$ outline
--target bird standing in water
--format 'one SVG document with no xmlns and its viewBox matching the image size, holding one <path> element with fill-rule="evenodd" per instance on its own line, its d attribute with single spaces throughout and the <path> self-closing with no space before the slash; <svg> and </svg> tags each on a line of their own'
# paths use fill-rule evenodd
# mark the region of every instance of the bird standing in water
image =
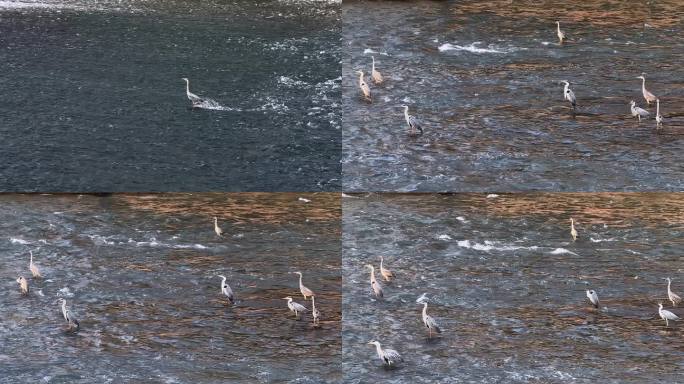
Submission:
<svg viewBox="0 0 684 384">
<path fill-rule="evenodd" d="M 404 112 L 405 120 L 409 128 L 409 135 L 414 136 L 418 134 L 418 132 L 423 135 L 423 130 L 421 126 L 415 117 L 415 116 L 411 115 L 408 113 L 409 107 L 403 104 L 402 108 L 404 108 Z"/>
<path fill-rule="evenodd" d="M 316 309 L 315 300 L 315 296 L 312 296 L 312 315 L 314 327 L 319 325 L 320 312 L 317 307 Z"/>
<path fill-rule="evenodd" d="M 221 293 L 226 296 L 231 305 L 235 303 L 235 297 L 233 292 L 231 288 L 226 282 L 226 277 L 222 275 L 217 275 L 222 279 L 221 286 Z"/>
<path fill-rule="evenodd" d="M 575 241 L 576 241 L 578 237 L 578 233 L 574 225 L 574 219 L 572 218 L 570 218 L 571 226 L 571 230 L 570 232 L 574 242 Z"/>
<path fill-rule="evenodd" d="M 24 295 L 28 295 L 29 290 L 27 281 L 23 276 L 19 276 L 16 280 L 20 287 L 21 294 Z"/>
<path fill-rule="evenodd" d="M 382 84 L 384 81 L 384 79 L 380 72 L 376 70 L 375 64 L 375 60 L 373 56 L 371 56 L 372 58 L 372 64 L 371 79 L 372 77 L 374 83 L 377 84 Z"/>
<path fill-rule="evenodd" d="M 308 297 L 312 297 L 315 295 L 313 291 L 302 284 L 302 273 L 298 271 L 296 272 L 292 272 L 299 275 L 299 285 L 300 291 L 306 301 Z"/>
<path fill-rule="evenodd" d="M 636 102 L 632 100 L 631 102 L 630 100 L 630 107 L 631 113 L 633 117 L 637 117 L 639 122 L 640 122 L 642 117 L 647 118 L 645 117 L 651 116 L 649 112 L 637 106 L 636 107 Z"/>
<path fill-rule="evenodd" d="M 193 108 L 200 106 L 204 101 L 205 100 L 201 98 L 195 94 L 189 91 L 189 79 L 187 78 L 182 78 L 186 83 L 186 95 L 187 97 L 191 102 Z"/>
<path fill-rule="evenodd" d="M 359 75 L 359 87 L 365 100 L 372 102 L 372 97 L 370 88 L 364 79 L 364 72 L 362 71 L 356 71 Z"/>
<path fill-rule="evenodd" d="M 217 221 L 217 217 L 214 217 L 214 230 L 217 236 L 222 237 L 223 235 L 223 231 L 218 225 Z"/>
<path fill-rule="evenodd" d="M 659 99 L 656 99 L 657 108 L 655 120 L 656 120 L 657 126 L 656 128 L 658 128 L 662 125 L 663 117 L 660 113 L 659 103 Z"/>
<path fill-rule="evenodd" d="M 296 317 L 298 317 L 300 312 L 301 313 L 308 311 L 308 309 L 302 305 L 293 301 L 292 297 L 287 296 L 289 297 L 282 298 L 288 301 L 287 305 L 291 312 L 294 312 Z"/>
<path fill-rule="evenodd" d="M 381 285 L 377 281 L 375 277 L 374 268 L 372 265 L 368 264 L 365 266 L 370 269 L 370 282 L 372 290 L 373 293 L 376 298 L 382 298 L 383 296 L 383 291 Z"/>
<path fill-rule="evenodd" d="M 66 300 L 62 298 L 59 298 L 59 303 L 60 301 L 62 313 L 64 318 L 68 324 L 69 330 L 78 330 L 80 326 L 79 322 L 67 308 L 66 305 Z"/>
<path fill-rule="evenodd" d="M 399 353 L 395 350 L 387 348 L 383 349 L 378 341 L 371 341 L 367 343 L 370 345 L 375 345 L 378 357 L 382 360 L 385 365 L 389 366 L 396 365 L 396 363 L 403 361 L 403 359 Z"/>
<path fill-rule="evenodd" d="M 570 102 L 572 106 L 574 112 L 576 109 L 576 98 L 574 93 L 569 87 L 569 82 L 565 80 L 561 82 L 564 84 L 564 92 L 563 90 L 564 95 L 564 99 Z"/>
<path fill-rule="evenodd" d="M 563 44 L 564 40 L 566 39 L 565 35 L 560 29 L 560 25 L 559 21 L 556 21 L 557 25 L 557 35 L 559 39 L 559 44 Z"/>
<path fill-rule="evenodd" d="M 668 299 L 672 302 L 673 306 L 674 307 L 675 307 L 682 301 L 681 297 L 674 293 L 671 289 L 671 280 L 668 276 L 666 279 L 668 283 L 667 290 L 668 295 Z"/>
<path fill-rule="evenodd" d="M 661 318 L 662 319 L 666 321 L 666 327 L 669 326 L 669 321 L 676 321 L 680 319 L 678 316 L 671 312 L 663 309 L 663 304 L 659 302 L 659 314 Z"/>
<path fill-rule="evenodd" d="M 645 78 L 643 75 L 636 78 L 642 80 L 642 93 L 644 98 L 647 102 L 647 106 L 648 104 L 650 107 L 651 102 L 653 102 L 657 101 L 657 97 L 650 92 L 645 88 Z"/>
<path fill-rule="evenodd" d="M 600 304 L 599 305 L 599 300 L 597 294 L 594 290 L 587 290 L 586 293 L 587 298 L 588 298 L 593 305 L 594 307 L 598 309 Z"/>
<path fill-rule="evenodd" d="M 32 251 L 28 251 L 30 252 L 30 261 L 29 268 L 34 278 L 42 278 L 42 276 L 39 269 L 37 265 L 33 263 L 33 256 Z"/>
<path fill-rule="evenodd" d="M 383 256 L 380 256 L 380 273 L 384 280 L 388 282 L 392 280 L 394 277 L 393 273 L 389 270 L 384 268 L 383 263 Z"/>
<path fill-rule="evenodd" d="M 428 338 L 431 338 L 432 334 L 433 331 L 437 333 L 441 333 L 441 329 L 440 328 L 434 319 L 434 318 L 427 314 L 427 309 L 428 305 L 427 301 L 423 301 L 422 303 L 424 306 L 422 312 L 422 319 L 424 324 L 428 330 L 429 334 Z"/>
</svg>

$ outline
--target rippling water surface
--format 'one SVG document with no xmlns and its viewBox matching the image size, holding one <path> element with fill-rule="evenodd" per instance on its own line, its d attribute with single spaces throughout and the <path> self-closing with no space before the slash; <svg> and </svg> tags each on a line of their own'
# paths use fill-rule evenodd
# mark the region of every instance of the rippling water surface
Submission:
<svg viewBox="0 0 684 384">
<path fill-rule="evenodd" d="M 345 191 L 610 191 L 683 190 L 681 156 L 684 145 L 684 31 L 681 23 L 684 7 L 678 0 L 648 3 L 593 1 L 577 3 L 552 1 L 379 2 L 345 1 L 343 8 L 344 27 L 343 98 L 343 167 Z M 661 99 L 661 112 L 667 121 L 658 133 L 653 119 L 639 123 L 631 117 L 628 102 L 633 99 L 643 106 L 639 74 L 646 73 L 647 88 Z M 382 86 L 369 83 L 375 96 L 372 105 L 359 98 L 357 70 L 370 71 L 372 55 L 386 80 Z M 405 103 L 424 124 L 425 135 L 415 138 L 408 137 L 401 107 Z M 577 115 L 563 99 L 561 80 L 569 80 L 578 99 Z M 557 45 L 556 19 L 572 41 L 562 46 Z"/>
<path fill-rule="evenodd" d="M 536 194 L 490 196 L 480 195 L 413 195 L 353 195 L 343 200 L 343 312 L 343 352 L 347 382 L 426 383 L 596 383 L 679 382 L 684 364 L 684 323 L 679 322 L 667 328 L 658 315 L 658 301 L 663 301 L 668 309 L 684 317 L 684 308 L 670 308 L 665 277 L 672 277 L 674 292 L 684 293 L 684 264 L 681 256 L 684 251 L 684 196 L 677 194 Z M 384 283 L 385 299 L 371 299 L 368 273 L 363 264 L 371 263 L 378 267 L 380 255 L 397 277 L 394 282 Z M 395 369 L 384 369 L 373 347 L 365 344 L 375 339 L 405 355 L 405 364 Z M 444 333 L 429 341 L 421 320 L 421 307 L 415 300 L 425 292 L 430 302 L 428 312 L 437 319 Z M 598 312 L 589 305 L 584 293 L 587 289 L 597 290 L 602 306 Z M 579 239 L 573 243 L 569 231 L 569 217 L 576 219 Z"/>
<path fill-rule="evenodd" d="M 340 366 L 328 363 L 339 360 L 341 352 L 340 327 L 340 304 L 339 195 L 324 194 L 299 195 L 235 194 L 179 195 L 49 196 L 0 195 L 0 274 L 3 278 L 0 300 L 0 383 L 33 382 L 119 383 L 124 382 L 173 383 L 277 382 L 312 383 L 341 380 Z M 322 319 L 320 328 L 313 328 L 308 314 L 299 322 L 289 313 L 283 297 L 290 295 L 303 304 L 295 271 L 303 271 L 305 284 L 316 292 Z M 42 282 L 29 278 L 30 296 L 21 297 L 15 279 L 20 274 L 28 277 L 28 250 L 32 250 L 45 278 Z M 83 327 L 77 334 L 66 333 L 57 297 L 65 297 Z M 230 308 L 220 296 L 220 274 L 226 275 L 237 297 L 237 304 Z M 226 236 L 219 238 L 213 232 L 212 216 L 217 216 Z"/>
<path fill-rule="evenodd" d="M 139 1 L 29 0 L 25 1 L 0 1 L 0 59 L 4 65 L 0 78 L 0 133 L 5 138 L 0 154 L 3 165 L 0 182 L 3 191 L 220 191 L 340 190 L 340 6 L 336 1 Z M 192 93 L 214 100 L 192 111 L 182 77 L 190 78 Z"/>
</svg>

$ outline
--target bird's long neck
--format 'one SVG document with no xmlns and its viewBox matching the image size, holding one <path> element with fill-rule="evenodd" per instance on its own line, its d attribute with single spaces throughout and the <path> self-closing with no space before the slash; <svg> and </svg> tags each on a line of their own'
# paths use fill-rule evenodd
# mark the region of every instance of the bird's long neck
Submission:
<svg viewBox="0 0 684 384">
<path fill-rule="evenodd" d="M 222 277 L 221 288 L 223 289 L 224 286 L 226 281 L 226 277 Z"/>
<path fill-rule="evenodd" d="M 63 315 L 66 319 L 67 318 L 66 311 L 66 301 L 63 301 L 62 304 L 62 309 Z"/>
<path fill-rule="evenodd" d="M 186 82 L 186 94 L 190 95 L 188 94 L 190 94 L 189 87 L 189 80 L 185 80 Z"/>
<path fill-rule="evenodd" d="M 382 358 L 383 358 L 383 351 L 379 343 L 376 343 L 375 345 L 376 347 L 376 351 L 378 355 Z"/>
<path fill-rule="evenodd" d="M 359 75 L 359 82 L 360 84 L 364 82 L 364 78 L 363 80 L 364 75 L 363 72 L 360 72 Z"/>
<path fill-rule="evenodd" d="M 300 287 L 303 286 L 302 279 L 302 274 L 299 274 L 299 283 Z"/>
<path fill-rule="evenodd" d="M 371 281 L 374 281 L 375 280 L 374 269 L 371 265 L 370 270 L 370 277 Z"/>
<path fill-rule="evenodd" d="M 645 79 L 646 78 L 642 77 L 642 90 L 645 91 Z"/>
<path fill-rule="evenodd" d="M 409 118 L 408 107 L 405 107 L 404 110 L 405 119 L 408 121 Z"/>
<path fill-rule="evenodd" d="M 34 264 L 33 263 L 32 261 L 33 257 L 32 252 L 30 252 L 30 265 Z"/>
<path fill-rule="evenodd" d="M 659 115 L 659 99 L 657 99 L 657 113 L 655 114 Z"/>
<path fill-rule="evenodd" d="M 668 293 L 672 292 L 671 291 L 671 282 L 672 281 L 668 280 L 668 285 L 667 290 L 668 288 Z"/>
<path fill-rule="evenodd" d="M 383 259 L 381 256 L 380 268 L 382 271 L 383 267 Z"/>
<path fill-rule="evenodd" d="M 427 314 L 427 308 L 428 304 L 426 301 L 424 304 L 423 312 L 422 310 L 422 312 L 424 318 Z"/>
<path fill-rule="evenodd" d="M 557 30 L 560 34 L 560 25 L 558 21 L 557 24 Z"/>
</svg>

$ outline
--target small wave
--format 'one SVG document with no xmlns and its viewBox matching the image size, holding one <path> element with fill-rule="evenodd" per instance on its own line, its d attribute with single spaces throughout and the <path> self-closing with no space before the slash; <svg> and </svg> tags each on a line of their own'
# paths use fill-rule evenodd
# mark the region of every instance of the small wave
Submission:
<svg viewBox="0 0 684 384">
<path fill-rule="evenodd" d="M 497 194 L 489 194 L 485 197 L 488 199 L 493 198 L 497 198 L 500 196 Z"/>
<path fill-rule="evenodd" d="M 366 48 L 363 52 L 364 55 L 369 54 L 378 54 L 386 56 L 388 56 L 389 55 L 385 52 L 379 52 L 369 48 Z"/>
<path fill-rule="evenodd" d="M 611 242 L 618 241 L 614 238 L 604 239 L 595 239 L 590 237 L 590 241 L 595 243 L 604 242 Z"/>
<path fill-rule="evenodd" d="M 550 252 L 550 253 L 555 255 L 564 254 L 569 254 L 577 256 L 579 255 L 575 253 L 564 248 L 557 248 Z"/>
<path fill-rule="evenodd" d="M 456 243 L 459 247 L 482 251 L 512 251 L 524 249 L 525 250 L 536 250 L 540 248 L 537 246 L 520 246 L 504 244 L 498 244 L 494 242 L 487 240 L 482 243 L 472 242 L 469 240 L 461 240 Z"/>
<path fill-rule="evenodd" d="M 459 222 L 466 223 L 467 221 L 464 217 L 460 216 L 456 217 L 456 218 Z"/>
<path fill-rule="evenodd" d="M 279 77 L 278 82 L 286 86 L 293 87 L 308 87 L 310 84 L 306 82 L 298 80 L 293 79 L 285 76 L 281 76 Z"/>
<path fill-rule="evenodd" d="M 436 237 L 440 240 L 451 240 L 452 238 L 447 234 L 443 234 Z"/>
<path fill-rule="evenodd" d="M 497 48 L 490 44 L 487 48 L 477 47 L 482 43 L 478 42 L 474 42 L 469 45 L 463 46 L 449 43 L 445 43 L 439 46 L 438 49 L 441 52 L 448 51 L 452 50 L 465 51 L 473 53 L 492 53 L 503 54 L 513 52 L 522 48 Z"/>
<path fill-rule="evenodd" d="M 193 107 L 203 109 L 211 110 L 230 111 L 240 111 L 240 109 L 228 107 L 222 105 L 216 101 L 211 99 L 204 99 L 199 103 L 193 104 Z"/>
<path fill-rule="evenodd" d="M 29 244 L 31 243 L 29 241 L 17 238 L 11 237 L 10 240 L 11 243 L 14 244 L 20 244 L 24 245 Z"/>
</svg>

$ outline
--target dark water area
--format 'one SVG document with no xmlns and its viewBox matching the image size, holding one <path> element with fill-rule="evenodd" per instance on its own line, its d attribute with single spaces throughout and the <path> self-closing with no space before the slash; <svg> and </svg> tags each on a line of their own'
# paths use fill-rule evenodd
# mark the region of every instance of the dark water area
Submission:
<svg viewBox="0 0 684 384">
<path fill-rule="evenodd" d="M 684 322 L 678 321 L 667 327 L 658 314 L 658 302 L 663 302 L 667 309 L 683 317 L 684 307 L 673 308 L 667 297 L 667 277 L 673 278 L 672 289 L 681 296 L 684 291 L 684 238 L 684 195 L 653 194 L 540 194 L 496 195 L 470 194 L 440 195 L 408 194 L 353 195 L 343 198 L 343 351 L 345 383 L 628 383 L 681 382 L 681 371 L 684 367 Z M 378 269 L 380 255 L 397 280 L 384 284 L 384 299 L 376 300 L 370 296 L 369 272 L 363 265 L 371 262 Z M 375 340 L 402 353 L 406 362 L 394 369 L 384 369 L 369 341 Z M 421 320 L 422 306 L 415 302 L 424 293 L 429 301 L 428 313 L 436 319 L 444 333 L 430 341 Z M 589 304 L 584 291 L 589 289 L 597 290 L 602 307 L 597 311 Z M 570 235 L 570 217 L 575 218 L 579 239 L 574 243 Z"/>
<path fill-rule="evenodd" d="M 0 131 L 5 143 L 0 149 L 0 191 L 127 191 L 316 191 L 339 190 L 341 145 L 340 106 L 340 4 L 333 1 L 68 1 L 20 2 L 0 1 L 0 60 L 4 64 L 0 79 Z M 190 78 L 190 92 L 214 100 L 203 108 L 191 109 L 182 77 Z"/>
<path fill-rule="evenodd" d="M 581 3 L 553 1 L 446 1 L 384 2 L 345 1 L 343 7 L 344 58 L 343 63 L 343 170 L 345 191 L 485 191 L 678 191 L 684 189 L 681 153 L 684 149 L 684 32 L 682 21 L 684 6 L 680 1 L 638 3 L 627 1 L 586 1 Z M 646 109 L 638 76 L 645 72 L 647 89 L 660 98 L 664 125 L 656 132 L 655 105 L 648 108 L 652 117 L 639 123 L 630 115 L 630 99 Z M 366 75 L 374 98 L 372 105 L 360 98 L 357 70 L 370 73 L 372 55 L 386 82 L 375 86 Z M 423 124 L 425 135 L 410 138 L 401 107 L 404 103 Z M 577 113 L 573 116 L 571 105 L 563 99 L 562 80 L 568 80 L 577 98 Z M 556 33 L 556 19 L 570 41 L 560 47 Z"/>
<path fill-rule="evenodd" d="M 341 359 L 340 199 L 337 194 L 174 194 L 93 196 L 87 195 L 0 195 L 0 273 L 3 277 L 0 305 L 0 383 L 94 383 L 144 382 L 149 383 L 304 383 L 339 382 L 342 374 L 339 365 L 329 363 Z M 296 321 L 282 298 L 290 295 L 310 309 L 311 303 L 300 296 L 296 271 L 303 271 L 305 285 L 314 290 L 321 315 L 320 327 L 314 328 L 309 314 Z M 82 326 L 77 334 L 68 333 L 57 300 L 63 296 Z M 229 307 L 220 294 L 220 274 L 226 275 L 238 301 Z M 32 250 L 45 279 L 30 278 L 28 250 Z M 19 274 L 29 278 L 30 294 L 22 297 L 15 279 Z M 225 237 L 215 236 L 211 217 L 217 216 Z"/>
</svg>

